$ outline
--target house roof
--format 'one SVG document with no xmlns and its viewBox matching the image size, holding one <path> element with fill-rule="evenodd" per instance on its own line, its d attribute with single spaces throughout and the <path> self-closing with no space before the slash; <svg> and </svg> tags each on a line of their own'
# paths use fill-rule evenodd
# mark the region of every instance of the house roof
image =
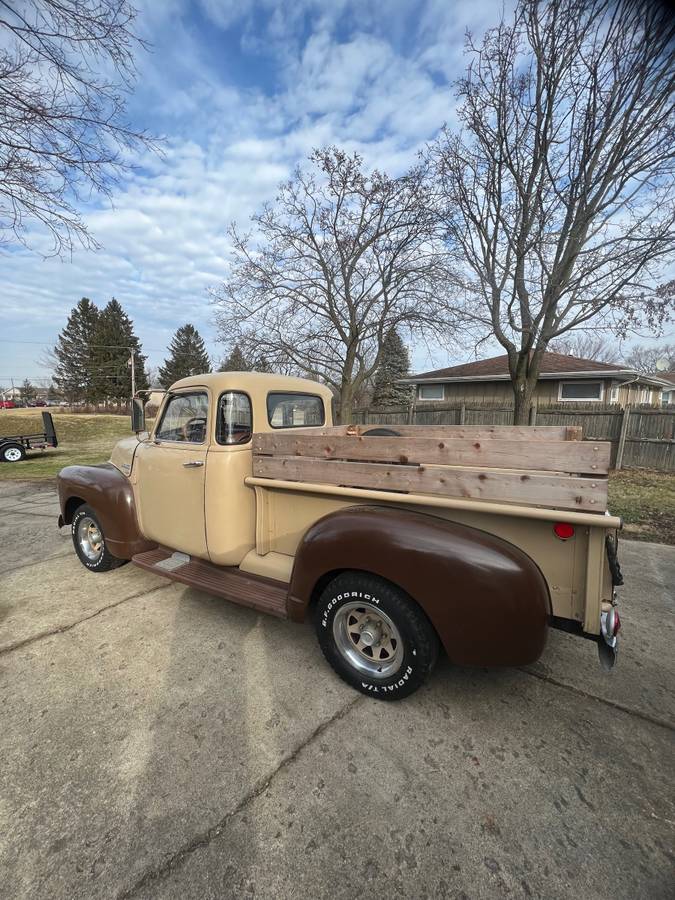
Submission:
<svg viewBox="0 0 675 900">
<path fill-rule="evenodd" d="M 577 378 L 600 375 L 607 377 L 633 378 L 640 381 L 661 386 L 667 381 L 663 378 L 642 375 L 635 370 L 617 365 L 551 352 L 544 352 L 540 373 L 540 379 L 549 379 L 562 377 Z M 503 380 L 509 378 L 508 357 L 504 355 L 413 375 L 406 379 L 407 383 Z"/>
</svg>

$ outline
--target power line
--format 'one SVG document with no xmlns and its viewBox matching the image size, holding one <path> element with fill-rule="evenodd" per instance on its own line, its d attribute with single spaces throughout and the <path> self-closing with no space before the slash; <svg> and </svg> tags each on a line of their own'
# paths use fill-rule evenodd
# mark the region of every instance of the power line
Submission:
<svg viewBox="0 0 675 900">
<path fill-rule="evenodd" d="M 25 341 L 20 340 L 0 339 L 0 343 L 35 345 L 46 347 L 53 347 L 55 343 L 51 342 Z M 122 349 L 127 350 L 131 349 L 129 345 L 96 345 L 92 344 L 87 346 L 99 349 Z M 166 352 L 167 348 L 142 348 L 136 348 L 137 353 L 139 349 L 145 349 L 149 352 L 157 352 L 162 353 Z"/>
</svg>

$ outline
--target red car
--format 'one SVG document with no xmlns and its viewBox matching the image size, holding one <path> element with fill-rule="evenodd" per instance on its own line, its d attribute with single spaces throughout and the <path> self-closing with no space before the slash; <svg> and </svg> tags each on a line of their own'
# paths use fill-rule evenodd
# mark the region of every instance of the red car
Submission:
<svg viewBox="0 0 675 900">
<path fill-rule="evenodd" d="M 16 408 L 16 404 L 11 400 L 0 400 L 0 409 L 12 409 Z"/>
</svg>

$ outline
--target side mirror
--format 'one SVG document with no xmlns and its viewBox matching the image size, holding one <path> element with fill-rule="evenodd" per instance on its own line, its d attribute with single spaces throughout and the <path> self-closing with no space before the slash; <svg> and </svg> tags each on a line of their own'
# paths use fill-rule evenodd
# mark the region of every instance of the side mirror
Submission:
<svg viewBox="0 0 675 900">
<path fill-rule="evenodd" d="M 137 434 L 146 430 L 144 404 L 140 398 L 132 398 L 131 415 L 131 422 L 132 430 Z"/>
</svg>

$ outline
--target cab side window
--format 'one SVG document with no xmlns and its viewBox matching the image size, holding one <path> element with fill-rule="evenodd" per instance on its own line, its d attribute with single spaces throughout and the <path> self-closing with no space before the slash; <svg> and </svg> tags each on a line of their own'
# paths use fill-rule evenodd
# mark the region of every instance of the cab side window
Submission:
<svg viewBox="0 0 675 900">
<path fill-rule="evenodd" d="M 160 424 L 155 433 L 155 440 L 194 443 L 203 443 L 206 438 L 206 427 L 208 412 L 208 397 L 206 393 L 201 392 L 176 394 L 170 397 L 164 411 Z"/>
<path fill-rule="evenodd" d="M 219 444 L 230 445 L 247 443 L 251 440 L 252 432 L 252 418 L 251 403 L 249 397 L 245 393 L 229 391 L 221 395 L 218 406 L 216 433 L 216 439 Z"/>
</svg>

